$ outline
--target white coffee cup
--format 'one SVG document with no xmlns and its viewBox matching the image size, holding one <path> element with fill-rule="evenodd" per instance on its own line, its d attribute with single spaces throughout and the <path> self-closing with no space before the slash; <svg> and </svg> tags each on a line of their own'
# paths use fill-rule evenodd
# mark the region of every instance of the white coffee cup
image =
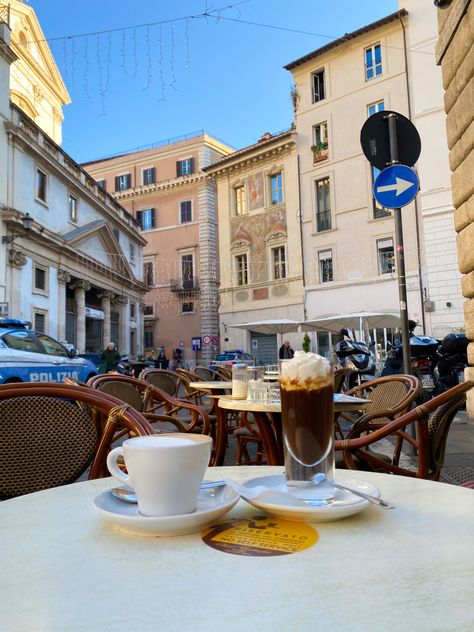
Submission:
<svg viewBox="0 0 474 632">
<path fill-rule="evenodd" d="M 139 512 L 146 516 L 171 516 L 191 513 L 195 511 L 201 483 L 209 462 L 213 438 L 205 435 L 196 435 L 180 433 L 161 434 L 135 437 L 124 441 L 122 446 L 112 450 L 107 457 L 107 467 L 114 478 L 134 488 L 137 498 Z M 123 472 L 117 465 L 117 458 L 122 455 L 129 475 Z"/>
</svg>

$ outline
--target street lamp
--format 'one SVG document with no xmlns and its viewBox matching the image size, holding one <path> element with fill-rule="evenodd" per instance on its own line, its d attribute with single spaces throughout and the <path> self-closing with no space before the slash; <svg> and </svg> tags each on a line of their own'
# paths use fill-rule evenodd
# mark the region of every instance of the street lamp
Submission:
<svg viewBox="0 0 474 632">
<path fill-rule="evenodd" d="M 31 230 L 34 221 L 32 217 L 27 212 L 21 219 L 24 231 L 27 232 Z M 19 237 L 24 236 L 24 233 L 20 234 L 15 234 L 4 236 L 2 236 L 2 244 L 7 244 L 12 243 L 15 239 Z"/>
</svg>

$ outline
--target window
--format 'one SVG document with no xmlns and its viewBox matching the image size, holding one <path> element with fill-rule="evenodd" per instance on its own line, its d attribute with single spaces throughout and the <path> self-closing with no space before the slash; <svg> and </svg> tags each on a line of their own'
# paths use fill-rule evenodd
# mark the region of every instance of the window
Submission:
<svg viewBox="0 0 474 632">
<path fill-rule="evenodd" d="M 102 180 L 97 180 L 97 184 L 102 190 L 106 191 L 106 180 L 104 179 L 100 179 Z"/>
<path fill-rule="evenodd" d="M 395 271 L 393 238 L 386 238 L 388 239 L 377 240 L 378 271 L 379 275 L 389 274 Z"/>
<path fill-rule="evenodd" d="M 150 230 L 155 228 L 155 209 L 152 208 L 148 209 L 137 211 L 137 220 L 140 226 L 141 230 Z"/>
<path fill-rule="evenodd" d="M 372 165 L 371 167 L 372 187 L 373 209 L 373 215 L 374 219 L 378 219 L 386 217 L 391 216 L 391 211 L 385 208 L 378 202 L 373 194 L 375 181 L 381 171 L 376 167 Z M 382 99 L 381 101 L 368 105 L 367 109 L 367 113 L 369 117 L 376 113 L 384 110 L 384 102 Z"/>
<path fill-rule="evenodd" d="M 330 183 L 329 178 L 324 178 L 324 179 L 316 181 L 315 185 L 316 189 L 316 226 L 318 232 L 329 230 L 332 228 L 331 215 L 330 190 Z"/>
<path fill-rule="evenodd" d="M 47 176 L 44 172 L 37 168 L 36 177 L 36 199 L 37 199 L 45 203 L 47 202 Z"/>
<path fill-rule="evenodd" d="M 274 280 L 282 279 L 286 279 L 286 255 L 284 246 L 280 246 L 272 249 L 272 270 Z"/>
<path fill-rule="evenodd" d="M 144 330 L 144 347 L 147 349 L 153 349 L 154 347 L 154 327 L 152 326 L 147 326 Z"/>
<path fill-rule="evenodd" d="M 129 250 L 130 262 L 133 266 L 135 263 L 135 245 L 131 242 L 129 242 Z"/>
<path fill-rule="evenodd" d="M 115 180 L 115 191 L 122 191 L 131 188 L 131 175 L 129 172 L 128 174 L 124 174 L 116 177 Z"/>
<path fill-rule="evenodd" d="M 333 273 L 333 258 L 331 248 L 323 251 L 319 251 L 318 255 L 319 269 L 319 279 L 320 283 L 325 283 L 330 282 L 334 280 Z"/>
<path fill-rule="evenodd" d="M 282 176 L 281 172 L 271 176 L 270 180 L 271 188 L 271 200 L 272 204 L 281 204 L 283 201 L 283 193 Z"/>
<path fill-rule="evenodd" d="M 153 286 L 154 284 L 153 266 L 153 262 L 149 261 L 150 262 L 144 262 L 143 267 L 143 279 L 145 284 L 149 286 Z"/>
<path fill-rule="evenodd" d="M 41 333 L 45 333 L 46 329 L 46 314 L 41 312 L 34 312 L 34 319 L 33 317 L 34 328 L 36 331 Z"/>
<path fill-rule="evenodd" d="M 39 347 L 33 338 L 25 331 L 16 331 L 2 336 L 2 341 L 6 343 L 8 347 L 17 350 L 37 353 L 41 352 Z"/>
<path fill-rule="evenodd" d="M 156 168 L 152 167 L 143 170 L 143 185 L 147 185 L 155 183 L 155 169 Z"/>
<path fill-rule="evenodd" d="M 49 355 L 64 357 L 68 357 L 67 351 L 62 345 L 48 336 L 41 333 L 36 335 L 37 337 Z"/>
<path fill-rule="evenodd" d="M 194 258 L 193 254 L 184 254 L 180 256 L 181 260 L 181 273 L 182 287 L 185 289 L 191 289 L 193 286 L 194 268 L 194 264 L 193 260 Z"/>
<path fill-rule="evenodd" d="M 188 158 L 188 159 L 177 161 L 176 166 L 177 173 L 177 177 L 192 174 L 194 171 L 194 162 L 193 158 Z"/>
<path fill-rule="evenodd" d="M 242 254 L 235 257 L 236 280 L 238 286 L 243 286 L 248 285 L 248 263 L 247 254 Z"/>
<path fill-rule="evenodd" d="M 246 207 L 245 188 L 243 185 L 234 187 L 234 207 L 236 215 L 242 215 L 246 213 Z"/>
<path fill-rule="evenodd" d="M 147 316 L 153 316 L 154 314 L 154 305 L 145 305 L 144 308 L 144 315 Z"/>
<path fill-rule="evenodd" d="M 183 302 L 182 305 L 182 310 L 181 308 L 182 313 L 193 313 L 194 311 L 194 302 Z"/>
<path fill-rule="evenodd" d="M 135 320 L 136 318 L 136 303 L 132 301 L 130 301 L 130 319 Z"/>
<path fill-rule="evenodd" d="M 117 228 L 113 228 L 112 231 L 114 236 L 118 243 L 119 241 L 120 243 L 120 233 L 118 229 Z"/>
<path fill-rule="evenodd" d="M 39 266 L 35 266 L 33 272 L 33 276 L 34 290 L 42 293 L 46 293 L 48 289 L 47 269 Z"/>
<path fill-rule="evenodd" d="M 378 76 L 382 75 L 382 67 L 381 48 L 380 44 L 376 44 L 366 49 L 365 50 L 365 75 L 366 81 L 370 80 Z"/>
<path fill-rule="evenodd" d="M 313 127 L 313 144 L 311 148 L 313 152 L 313 156 L 314 162 L 318 162 L 327 158 L 328 156 L 328 139 L 327 122 L 323 122 L 318 124 Z"/>
<path fill-rule="evenodd" d="M 180 202 L 180 223 L 187 223 L 192 221 L 192 202 L 191 200 L 188 200 Z"/>
<path fill-rule="evenodd" d="M 78 203 L 77 199 L 73 196 L 69 194 L 69 220 L 72 222 L 76 223 L 78 219 Z"/>
<path fill-rule="evenodd" d="M 325 76 L 324 69 L 312 74 L 313 101 L 313 103 L 323 100 L 326 96 L 325 91 Z"/>
</svg>

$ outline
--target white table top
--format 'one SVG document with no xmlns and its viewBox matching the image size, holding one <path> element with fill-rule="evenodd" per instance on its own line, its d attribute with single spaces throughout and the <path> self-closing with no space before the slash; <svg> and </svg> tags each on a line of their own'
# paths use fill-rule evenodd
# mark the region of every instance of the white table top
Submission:
<svg viewBox="0 0 474 632">
<path fill-rule="evenodd" d="M 281 402 L 277 401 L 258 402 L 258 403 L 243 399 L 234 399 L 230 397 L 219 397 L 219 407 L 226 409 L 251 412 L 256 412 L 281 413 Z M 362 409 L 371 401 L 354 397 L 339 393 L 334 393 L 334 412 L 344 412 Z"/>
<path fill-rule="evenodd" d="M 190 382 L 189 385 L 192 388 L 200 390 L 219 390 L 232 389 L 232 381 L 221 381 L 217 380 L 215 381 L 204 381 Z"/>
<path fill-rule="evenodd" d="M 251 631 L 262 628 L 274 632 L 330 630 L 427 632 L 440 631 L 471 632 L 474 618 L 474 491 L 431 481 L 354 471 L 351 476 L 377 484 L 386 500 L 396 505 L 396 510 L 384 511 L 374 507 L 338 522 L 314 524 L 320 538 L 312 547 L 294 554 L 271 557 L 244 557 L 221 552 L 204 544 L 199 534 L 170 538 L 142 538 L 119 533 L 101 519 L 93 507 L 94 496 L 115 485 L 111 479 L 85 482 L 41 492 L 0 503 L 0 536 L 2 544 L 2 572 L 0 576 L 0 618 L 2 632 L 77 632 L 154 631 Z M 241 481 L 257 476 L 282 473 L 283 467 L 210 468 L 205 478 L 214 479 L 230 476 Z M 262 512 L 241 501 L 224 517 L 261 515 Z"/>
</svg>

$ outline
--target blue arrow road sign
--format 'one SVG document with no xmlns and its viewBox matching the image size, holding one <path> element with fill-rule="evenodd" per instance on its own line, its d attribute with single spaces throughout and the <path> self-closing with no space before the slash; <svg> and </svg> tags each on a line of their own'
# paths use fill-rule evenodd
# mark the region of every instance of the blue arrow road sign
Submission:
<svg viewBox="0 0 474 632">
<path fill-rule="evenodd" d="M 377 201 L 385 208 L 399 208 L 408 205 L 417 195 L 419 188 L 419 180 L 415 171 L 410 167 L 403 165 L 393 165 L 383 170 L 376 179 L 374 185 L 374 195 Z"/>
</svg>

